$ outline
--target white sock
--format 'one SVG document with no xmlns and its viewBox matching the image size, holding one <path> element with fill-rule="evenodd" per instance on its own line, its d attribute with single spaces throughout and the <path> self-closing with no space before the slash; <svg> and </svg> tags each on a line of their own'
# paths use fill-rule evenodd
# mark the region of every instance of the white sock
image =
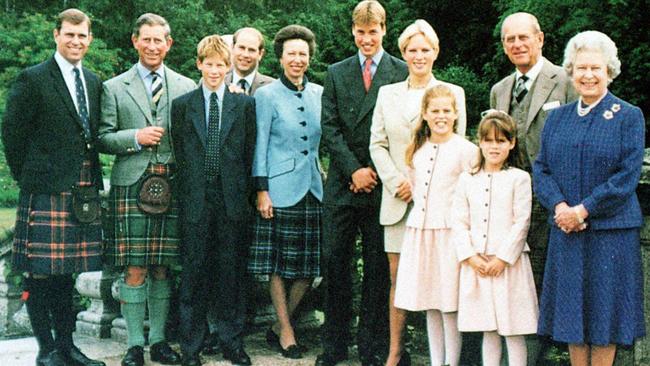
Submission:
<svg viewBox="0 0 650 366">
<path fill-rule="evenodd" d="M 445 365 L 458 366 L 460 359 L 462 340 L 461 334 L 458 329 L 457 320 L 457 312 L 451 313 L 442 313 L 442 317 L 444 328 L 444 333 Z"/>
<path fill-rule="evenodd" d="M 509 366 L 526 366 L 527 362 L 527 348 L 524 336 L 505 336 L 508 356 L 508 362 Z"/>
<path fill-rule="evenodd" d="M 427 331 L 429 346 L 431 366 L 438 366 L 444 363 L 444 339 L 443 332 L 444 334 L 441 312 L 437 310 L 426 310 L 427 327 Z"/>
<path fill-rule="evenodd" d="M 496 331 L 491 332 L 483 332 L 482 352 L 483 366 L 499 366 L 501 358 L 502 350 L 501 342 L 501 338 Z"/>
</svg>

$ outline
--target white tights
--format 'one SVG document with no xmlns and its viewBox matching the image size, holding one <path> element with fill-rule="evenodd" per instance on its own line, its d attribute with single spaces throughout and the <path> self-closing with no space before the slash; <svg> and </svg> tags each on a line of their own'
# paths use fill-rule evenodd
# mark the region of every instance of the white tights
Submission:
<svg viewBox="0 0 650 366">
<path fill-rule="evenodd" d="M 500 365 L 502 349 L 501 337 L 496 331 L 483 333 L 482 353 L 483 365 L 486 366 L 498 366 Z M 527 349 L 524 336 L 505 336 L 508 355 L 508 366 L 526 366 L 527 360 Z"/>
<path fill-rule="evenodd" d="M 427 328 L 431 365 L 434 366 L 446 365 L 455 366 L 459 365 L 461 345 L 461 334 L 458 329 L 457 324 L 457 313 L 442 313 L 437 310 L 426 310 Z"/>
</svg>

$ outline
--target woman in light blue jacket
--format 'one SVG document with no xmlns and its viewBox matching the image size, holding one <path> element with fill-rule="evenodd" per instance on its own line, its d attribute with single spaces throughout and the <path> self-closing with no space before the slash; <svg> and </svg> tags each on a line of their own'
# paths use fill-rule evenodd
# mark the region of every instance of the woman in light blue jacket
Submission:
<svg viewBox="0 0 650 366">
<path fill-rule="evenodd" d="M 291 316 L 315 277 L 320 276 L 321 204 L 323 192 L 318 151 L 321 134 L 320 120 L 322 86 L 308 82 L 305 74 L 315 47 L 315 37 L 309 29 L 296 25 L 290 25 L 280 30 L 274 38 L 274 50 L 282 65 L 283 73 L 277 80 L 256 92 L 257 140 L 253 171 L 257 187 L 257 215 L 248 268 L 250 273 L 258 275 L 270 275 L 270 291 L 278 320 L 267 332 L 267 341 L 288 358 L 302 358 L 302 351 L 296 341 L 291 322 Z"/>
</svg>

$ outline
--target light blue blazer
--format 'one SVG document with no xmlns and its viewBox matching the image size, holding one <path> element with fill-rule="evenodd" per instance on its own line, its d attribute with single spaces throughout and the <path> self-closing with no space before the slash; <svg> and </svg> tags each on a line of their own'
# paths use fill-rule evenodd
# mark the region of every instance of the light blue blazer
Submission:
<svg viewBox="0 0 650 366">
<path fill-rule="evenodd" d="M 300 92 L 283 77 L 258 90 L 255 95 L 257 122 L 257 134 L 253 170 L 258 191 L 268 190 L 274 207 L 289 207 L 295 205 L 310 191 L 319 201 L 322 200 L 323 190 L 319 158 L 319 147 L 321 135 L 321 126 L 320 122 L 322 86 L 305 81 L 305 88 Z"/>
</svg>

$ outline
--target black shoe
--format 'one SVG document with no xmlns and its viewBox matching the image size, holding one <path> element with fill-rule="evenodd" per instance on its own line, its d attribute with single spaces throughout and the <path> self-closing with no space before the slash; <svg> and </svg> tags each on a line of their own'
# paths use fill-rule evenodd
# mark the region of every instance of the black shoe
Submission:
<svg viewBox="0 0 650 366">
<path fill-rule="evenodd" d="M 223 357 L 228 360 L 234 365 L 238 365 L 245 366 L 251 365 L 251 359 L 245 351 L 242 345 L 236 348 L 232 349 L 224 347 L 223 352 Z"/>
<path fill-rule="evenodd" d="M 104 366 L 106 365 L 103 361 L 94 360 L 89 358 L 80 351 L 76 346 L 73 346 L 68 349 L 61 352 L 67 362 L 68 365 L 73 366 Z"/>
<path fill-rule="evenodd" d="M 215 355 L 221 353 L 221 348 L 219 340 L 217 334 L 213 333 L 209 333 L 206 337 L 203 343 L 203 346 L 202 353 L 206 355 Z"/>
<path fill-rule="evenodd" d="M 202 365 L 201 358 L 197 355 L 191 355 L 193 356 L 184 355 L 183 359 L 182 360 L 182 366 L 198 366 Z"/>
<path fill-rule="evenodd" d="M 297 344 L 294 344 L 289 346 L 285 349 L 281 349 L 281 353 L 283 357 L 291 359 L 299 359 L 303 357 L 302 352 Z"/>
<path fill-rule="evenodd" d="M 162 341 L 155 344 L 150 347 L 150 357 L 152 361 L 167 365 L 176 365 L 181 363 L 181 356 L 171 348 L 167 342 Z"/>
<path fill-rule="evenodd" d="M 405 350 L 403 350 L 399 361 L 397 365 L 398 366 L 409 366 L 411 365 L 411 361 L 410 354 Z"/>
<path fill-rule="evenodd" d="M 65 360 L 62 354 L 58 350 L 54 350 L 50 352 L 45 354 L 38 354 L 36 361 L 36 366 L 66 366 Z"/>
<path fill-rule="evenodd" d="M 121 362 L 121 366 L 144 366 L 144 352 L 143 347 L 139 346 L 130 347 Z"/>
<path fill-rule="evenodd" d="M 315 363 L 315 366 L 334 366 L 338 363 L 343 361 L 347 359 L 348 357 L 346 353 L 333 353 L 327 351 L 317 356 Z"/>
<path fill-rule="evenodd" d="M 269 346 L 273 349 L 277 349 L 279 346 L 281 350 L 280 341 L 280 337 L 273 331 L 272 327 L 267 330 L 266 335 L 266 340 Z"/>
</svg>

